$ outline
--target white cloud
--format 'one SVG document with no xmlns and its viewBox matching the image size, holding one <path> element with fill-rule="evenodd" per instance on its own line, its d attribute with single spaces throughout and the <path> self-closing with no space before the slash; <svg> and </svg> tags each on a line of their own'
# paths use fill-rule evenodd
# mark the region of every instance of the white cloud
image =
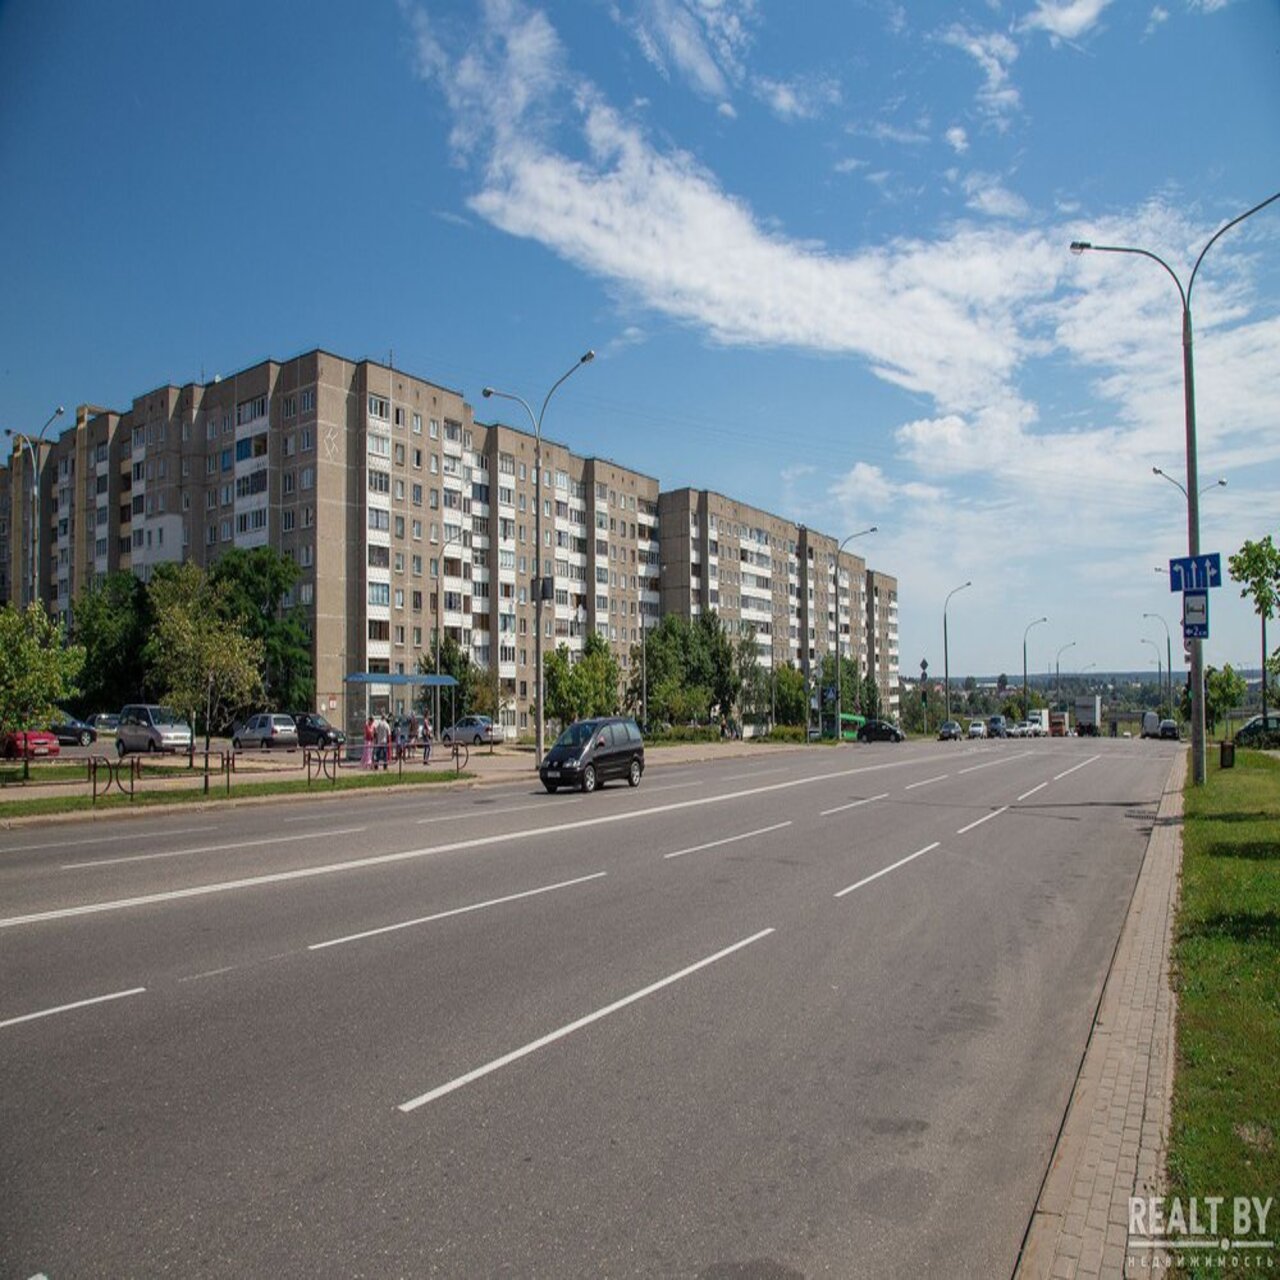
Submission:
<svg viewBox="0 0 1280 1280">
<path fill-rule="evenodd" d="M 967 152 L 969 145 L 967 132 L 962 126 L 952 126 L 946 130 L 945 137 L 947 142 L 958 155 L 962 155 Z"/>
<path fill-rule="evenodd" d="M 756 6 L 754 0 L 642 0 L 616 15 L 637 42 L 646 58 L 665 78 L 674 74 L 701 96 L 716 101 L 723 115 L 731 89 L 743 79 L 743 58 L 752 43 Z"/>
<path fill-rule="evenodd" d="M 758 76 L 753 83 L 756 93 L 780 119 L 789 121 L 814 118 L 825 108 L 840 104 L 840 93 L 838 83 L 826 77 L 808 77 L 804 81 L 786 82 Z"/>
<path fill-rule="evenodd" d="M 1053 40 L 1076 40 L 1091 30 L 1098 22 L 1112 0 L 1038 0 L 1035 10 L 1024 18 L 1020 24 L 1021 29 L 1046 31 Z"/>
<path fill-rule="evenodd" d="M 968 207 L 989 217 L 1026 219 L 1030 211 L 1026 201 L 1006 188 L 997 176 L 974 171 L 964 177 L 961 184 L 966 194 Z"/>
<path fill-rule="evenodd" d="M 1150 35 L 1166 22 L 1170 16 L 1168 10 L 1160 5 L 1152 7 L 1144 34 Z"/>
<path fill-rule="evenodd" d="M 978 94 L 978 104 L 983 113 L 998 124 L 1021 105 L 1019 92 L 1010 82 L 1009 70 L 1018 55 L 1018 47 L 1011 38 L 998 32 L 982 33 L 973 32 L 958 24 L 954 24 L 940 35 L 943 42 L 968 54 L 978 65 L 984 76 L 984 83 Z"/>
</svg>

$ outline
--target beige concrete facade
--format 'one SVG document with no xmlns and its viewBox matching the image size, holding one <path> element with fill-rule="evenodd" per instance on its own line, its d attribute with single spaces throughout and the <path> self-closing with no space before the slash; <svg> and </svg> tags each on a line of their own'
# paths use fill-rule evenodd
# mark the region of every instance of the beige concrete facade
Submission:
<svg viewBox="0 0 1280 1280">
<path fill-rule="evenodd" d="M 40 597 L 67 622 L 76 597 L 117 570 L 130 570 L 146 581 L 160 563 L 190 559 L 206 569 L 230 549 L 272 546 L 299 566 L 299 580 L 285 607 L 300 610 L 313 641 L 317 709 L 351 731 L 363 720 L 367 694 L 344 683 L 349 672 L 412 674 L 430 660 L 438 630 L 499 676 L 500 720 L 510 737 L 532 733 L 536 636 L 534 586 L 540 556 L 554 593 L 544 604 L 543 647 L 578 652 L 592 629 L 609 642 L 627 681 L 643 629 L 668 611 L 687 617 L 715 608 L 734 633 L 755 632 L 762 664 L 807 666 L 836 645 L 865 665 L 871 652 L 896 659 L 896 584 L 892 579 L 892 628 L 882 610 L 883 639 L 870 640 L 871 604 L 865 561 L 844 552 L 836 568 L 835 540 L 707 490 L 661 491 L 658 479 L 610 460 L 578 454 L 557 441 L 542 440 L 542 548 L 536 548 L 535 437 L 501 422 L 479 423 L 461 393 L 380 363 L 314 350 L 283 362 L 269 360 L 211 382 L 161 386 L 137 398 L 124 413 L 82 404 L 72 425 L 43 450 Z M 0 599 L 22 600 L 29 583 L 31 475 L 24 449 L 0 473 Z M 391 712 L 408 709 L 412 694 L 406 688 L 373 685 L 368 692 Z"/>
</svg>

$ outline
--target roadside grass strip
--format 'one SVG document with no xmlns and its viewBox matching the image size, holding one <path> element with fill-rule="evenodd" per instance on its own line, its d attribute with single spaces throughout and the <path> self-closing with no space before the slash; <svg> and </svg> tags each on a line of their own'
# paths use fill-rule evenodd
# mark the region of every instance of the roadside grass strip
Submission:
<svg viewBox="0 0 1280 1280">
<path fill-rule="evenodd" d="M 773 934 L 776 930 L 771 927 L 762 930 L 637 991 L 454 1079 L 397 1106 L 401 1112 L 408 1113 L 497 1071 L 682 980 Z"/>
<path fill-rule="evenodd" d="M 1211 761 L 1204 787 L 1185 786 L 1182 882 L 1172 961 L 1173 984 L 1178 993 L 1176 1062 L 1168 1159 L 1169 1195 L 1184 1197 L 1214 1195 L 1276 1197 L 1266 1235 L 1274 1241 L 1280 1210 L 1280 923 L 1280 760 L 1255 751 L 1237 751 L 1234 768 L 1222 770 Z M 1188 1275 L 1221 1274 L 1220 1267 L 1197 1270 L 1194 1263 Z"/>
</svg>

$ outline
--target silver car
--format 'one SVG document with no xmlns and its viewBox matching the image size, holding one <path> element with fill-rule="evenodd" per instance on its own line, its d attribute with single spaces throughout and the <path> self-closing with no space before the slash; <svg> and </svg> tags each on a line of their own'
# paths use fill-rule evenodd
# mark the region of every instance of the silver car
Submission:
<svg viewBox="0 0 1280 1280">
<path fill-rule="evenodd" d="M 151 704 L 133 704 L 122 708 L 116 732 L 116 749 L 121 758 L 128 752 L 188 752 L 193 744 L 191 727 L 170 707 Z"/>
<path fill-rule="evenodd" d="M 299 737 L 296 722 L 291 715 L 276 713 L 260 713 L 252 716 L 234 733 L 232 746 L 237 750 L 253 747 L 261 747 L 265 749 L 280 748 L 291 750 L 298 749 Z"/>
</svg>

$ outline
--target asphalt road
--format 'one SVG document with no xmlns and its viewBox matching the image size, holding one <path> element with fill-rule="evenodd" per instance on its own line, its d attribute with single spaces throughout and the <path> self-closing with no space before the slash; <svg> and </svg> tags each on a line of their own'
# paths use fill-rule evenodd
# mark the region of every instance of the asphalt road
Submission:
<svg viewBox="0 0 1280 1280">
<path fill-rule="evenodd" d="M 685 1276 L 767 1280 L 795 1276 L 1008 1276 L 1053 1148 L 1175 744 L 1071 739 L 860 746 L 649 770 L 640 788 L 550 797 L 529 783 L 427 796 L 400 794 L 35 827 L 0 833 L 0 1275 Z"/>
</svg>

